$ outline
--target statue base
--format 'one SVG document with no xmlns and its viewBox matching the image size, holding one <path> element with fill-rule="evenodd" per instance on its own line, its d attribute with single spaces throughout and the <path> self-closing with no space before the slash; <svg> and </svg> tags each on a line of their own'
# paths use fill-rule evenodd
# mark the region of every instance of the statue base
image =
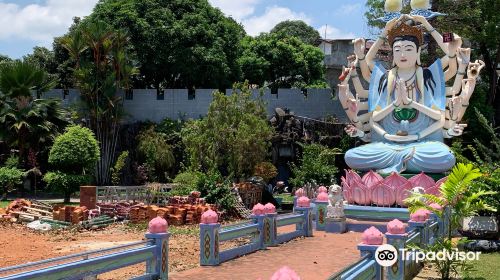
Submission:
<svg viewBox="0 0 500 280">
<path fill-rule="evenodd" d="M 325 220 L 325 231 L 329 233 L 343 233 L 347 232 L 347 228 L 346 219 L 345 217 L 337 218 L 327 217 Z"/>
</svg>

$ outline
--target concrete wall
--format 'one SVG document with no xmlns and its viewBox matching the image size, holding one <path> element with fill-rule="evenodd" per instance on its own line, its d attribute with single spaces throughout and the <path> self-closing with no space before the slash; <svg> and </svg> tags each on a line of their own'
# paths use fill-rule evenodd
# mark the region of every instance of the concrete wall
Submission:
<svg viewBox="0 0 500 280">
<path fill-rule="evenodd" d="M 212 94 L 215 89 L 200 89 L 196 90 L 195 95 L 190 98 L 187 89 L 169 89 L 165 90 L 163 100 L 158 100 L 156 89 L 134 89 L 132 99 L 123 98 L 123 104 L 128 122 L 151 120 L 149 121 L 158 122 L 167 117 L 171 119 L 188 118 L 196 119 L 207 114 L 209 106 L 213 98 Z M 320 118 L 330 116 L 335 116 L 342 121 L 346 121 L 346 116 L 338 99 L 332 97 L 332 91 L 329 89 L 308 89 L 306 96 L 299 89 L 279 89 L 277 94 L 271 94 L 270 90 L 265 91 L 263 96 L 269 117 L 273 116 L 275 107 L 287 108 L 294 112 L 296 115 L 313 118 Z M 75 104 L 79 101 L 79 94 L 78 90 L 70 90 L 68 94 L 64 95 L 62 89 L 56 89 L 46 93 L 43 97 L 48 98 L 61 98 L 64 106 L 69 106 Z M 253 90 L 254 99 L 259 96 L 259 90 Z M 225 91 L 230 94 L 232 90 Z"/>
</svg>

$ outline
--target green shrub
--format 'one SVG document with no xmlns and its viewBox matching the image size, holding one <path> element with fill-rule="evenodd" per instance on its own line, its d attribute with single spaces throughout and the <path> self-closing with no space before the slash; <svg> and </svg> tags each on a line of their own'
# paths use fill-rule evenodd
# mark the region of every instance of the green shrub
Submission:
<svg viewBox="0 0 500 280">
<path fill-rule="evenodd" d="M 21 170 L 15 167 L 1 167 L 0 170 L 0 200 L 4 200 L 8 193 L 14 190 L 15 190 L 15 186 L 22 184 L 22 177 L 23 179 L 25 173 Z"/>
<path fill-rule="evenodd" d="M 65 202 L 69 202 L 71 193 L 77 191 L 81 185 L 90 183 L 91 175 L 95 169 L 95 165 L 99 159 L 100 153 L 98 144 L 92 131 L 88 128 L 77 126 L 72 126 L 67 128 L 65 133 L 57 137 L 49 153 L 49 163 L 55 171 L 47 173 L 43 179 L 47 183 L 50 188 L 64 193 Z"/>
<path fill-rule="evenodd" d="M 114 166 L 111 170 L 112 172 L 111 176 L 113 185 L 119 185 L 120 183 L 120 179 L 121 173 L 125 165 L 127 159 L 129 155 L 129 152 L 127 151 L 123 151 L 119 156 Z"/>
<path fill-rule="evenodd" d="M 149 179 L 155 181 L 166 181 L 168 176 L 168 171 L 175 163 L 175 159 L 172 151 L 172 147 L 167 143 L 166 137 L 163 133 L 155 132 L 153 125 L 138 135 L 138 141 L 139 141 L 137 149 L 140 158 L 147 166 Z"/>
<path fill-rule="evenodd" d="M 100 153 L 98 144 L 93 132 L 89 128 L 78 126 L 71 126 L 66 129 L 65 133 L 57 137 L 50 151 L 48 161 L 51 166 L 58 170 L 74 174 L 88 173 L 94 170 L 96 162 L 99 161 Z"/>
<path fill-rule="evenodd" d="M 224 176 L 232 176 L 237 179 L 252 175 L 255 165 L 265 159 L 269 148 L 272 130 L 266 118 L 265 108 L 262 99 L 253 99 L 247 83 L 236 87 L 229 96 L 216 91 L 206 117 L 201 120 L 188 122 L 181 132 L 183 142 L 186 147 L 190 165 L 193 169 L 205 172 L 216 170 Z"/>
<path fill-rule="evenodd" d="M 230 211 L 233 209 L 236 201 L 235 197 L 231 191 L 231 183 L 229 180 L 225 179 L 217 172 L 211 172 L 207 174 L 203 174 L 200 178 L 200 181 L 198 187 L 202 197 L 205 197 L 207 203 L 216 204 L 221 210 Z"/>
<path fill-rule="evenodd" d="M 335 175 L 338 171 L 335 165 L 335 156 L 340 153 L 340 150 L 335 148 L 331 149 L 318 144 L 301 144 L 302 148 L 303 148 L 302 157 L 300 161 L 300 165 L 292 164 L 291 166 L 293 177 L 290 181 L 291 184 L 296 187 L 300 187 L 307 183 L 311 183 L 314 181 L 321 185 L 330 185 Z"/>
<path fill-rule="evenodd" d="M 14 168 L 18 166 L 19 164 L 19 157 L 17 156 L 12 155 L 7 159 L 5 163 L 5 167 L 12 168 Z"/>
<path fill-rule="evenodd" d="M 176 186 L 170 191 L 171 195 L 189 195 L 190 192 L 198 190 L 198 186 L 201 181 L 201 177 L 204 175 L 200 172 L 192 171 L 187 171 L 185 172 L 180 173 L 174 178 L 173 182 L 178 185 Z"/>
<path fill-rule="evenodd" d="M 83 175 L 69 174 L 59 171 L 51 172 L 46 173 L 43 179 L 47 184 L 48 187 L 53 190 L 64 194 L 68 193 L 70 194 L 79 189 L 80 186 L 84 185 L 89 184 L 91 180 L 91 176 L 87 175 Z"/>
</svg>

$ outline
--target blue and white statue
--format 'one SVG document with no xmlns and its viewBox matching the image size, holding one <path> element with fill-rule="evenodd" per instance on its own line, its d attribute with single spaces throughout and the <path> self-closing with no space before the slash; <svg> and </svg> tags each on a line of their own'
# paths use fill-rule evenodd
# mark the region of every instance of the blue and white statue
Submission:
<svg viewBox="0 0 500 280">
<path fill-rule="evenodd" d="M 420 15 L 402 15 L 389 21 L 382 33 L 366 54 L 364 39 L 353 40 L 355 55 L 348 58 L 350 65 L 343 73 L 339 87 L 339 98 L 351 122 L 345 131 L 352 137 L 358 137 L 369 143 L 349 150 L 345 156 L 346 163 L 353 169 L 360 171 L 375 170 L 383 174 L 407 172 L 412 173 L 442 173 L 451 169 L 455 163 L 455 158 L 448 146 L 443 143 L 443 139 L 461 135 L 466 125 L 459 123 L 468 104 L 480 71 L 485 66 L 481 60 L 470 64 L 470 49 L 461 48 L 461 40 L 457 35 L 451 43 L 444 43 L 441 34 L 431 26 L 425 17 Z M 423 30 L 429 33 L 446 55 L 428 67 L 422 67 L 420 60 L 421 48 L 423 44 Z M 375 61 L 375 56 L 384 41 L 388 41 L 393 53 L 392 65 L 387 70 L 381 62 Z M 356 67 L 358 63 L 363 77 L 369 84 L 369 89 L 364 89 L 358 77 Z M 455 77 L 453 86 L 447 88 L 445 83 Z M 355 96 L 349 89 L 349 79 L 354 86 Z"/>
</svg>

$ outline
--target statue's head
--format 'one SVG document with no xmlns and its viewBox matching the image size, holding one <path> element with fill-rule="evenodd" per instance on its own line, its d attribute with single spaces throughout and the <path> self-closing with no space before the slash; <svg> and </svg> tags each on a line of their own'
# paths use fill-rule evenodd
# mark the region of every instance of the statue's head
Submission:
<svg viewBox="0 0 500 280">
<path fill-rule="evenodd" d="M 401 24 L 389 31 L 388 37 L 393 51 L 393 65 L 404 69 L 414 67 L 417 65 L 420 65 L 420 54 L 421 46 L 423 42 L 423 35 L 420 29 L 417 27 L 410 26 L 402 22 Z"/>
</svg>

